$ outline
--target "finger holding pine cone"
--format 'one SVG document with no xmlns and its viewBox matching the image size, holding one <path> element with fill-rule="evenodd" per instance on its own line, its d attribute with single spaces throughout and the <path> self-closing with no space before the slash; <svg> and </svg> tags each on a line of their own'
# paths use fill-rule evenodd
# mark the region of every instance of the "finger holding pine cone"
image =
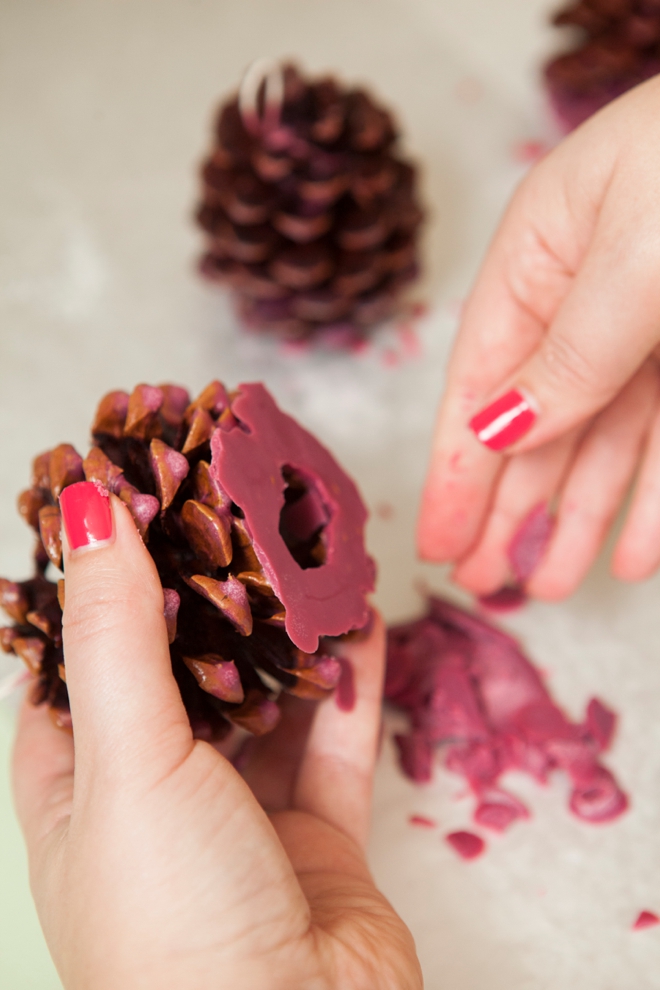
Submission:
<svg viewBox="0 0 660 990">
<path fill-rule="evenodd" d="M 295 66 L 258 62 L 247 71 L 238 93 L 221 107 L 217 120 L 212 151 L 202 168 L 202 196 L 196 217 L 208 240 L 200 269 L 206 277 L 232 288 L 242 320 L 250 328 L 288 339 L 323 337 L 349 343 L 363 339 L 369 329 L 395 313 L 401 292 L 418 275 L 417 239 L 423 214 L 417 199 L 415 167 L 398 155 L 396 126 L 391 115 L 361 89 L 344 89 L 333 77 L 306 80 Z"/>
</svg>

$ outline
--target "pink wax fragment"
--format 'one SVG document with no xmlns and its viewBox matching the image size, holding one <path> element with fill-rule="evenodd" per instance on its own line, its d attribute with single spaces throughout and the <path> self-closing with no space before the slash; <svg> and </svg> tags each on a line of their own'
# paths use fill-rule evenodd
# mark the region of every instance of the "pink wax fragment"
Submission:
<svg viewBox="0 0 660 990">
<path fill-rule="evenodd" d="M 523 584 L 529 579 L 541 560 L 553 531 L 554 525 L 554 518 L 549 514 L 547 503 L 543 502 L 534 507 L 524 520 L 512 539 L 508 549 L 508 556 L 514 576 L 519 583 Z"/>
<path fill-rule="evenodd" d="M 353 710 L 355 706 L 356 698 L 353 667 L 350 661 L 344 658 L 337 658 L 341 668 L 341 673 L 335 693 L 335 699 L 337 706 L 340 710 L 348 712 Z"/>
<path fill-rule="evenodd" d="M 411 825 L 426 828 L 435 828 L 437 824 L 434 820 L 422 815 L 411 815 L 408 820 Z"/>
<path fill-rule="evenodd" d="M 593 740 L 597 752 L 604 752 L 609 748 L 616 728 L 616 714 L 605 706 L 599 699 L 593 697 L 588 704 L 584 728 L 589 737 Z"/>
<path fill-rule="evenodd" d="M 550 149 L 546 142 L 532 139 L 520 142 L 513 147 L 513 156 L 516 161 L 525 164 L 532 164 L 536 162 L 546 155 Z"/>
<path fill-rule="evenodd" d="M 632 930 L 642 930 L 660 924 L 660 917 L 653 912 L 646 910 L 642 910 L 637 917 L 632 926 Z"/>
<path fill-rule="evenodd" d="M 529 818 L 529 813 L 526 807 L 516 798 L 504 791 L 496 790 L 482 800 L 475 811 L 474 816 L 475 823 L 499 832 L 504 832 L 515 820 Z"/>
<path fill-rule="evenodd" d="M 411 779 L 419 783 L 429 782 L 432 775 L 433 750 L 430 744 L 421 733 L 412 733 L 408 735 L 395 735 L 394 740 L 398 750 L 400 764 L 405 774 Z"/>
<path fill-rule="evenodd" d="M 479 605 L 490 611 L 497 612 L 506 612 L 513 611 L 525 605 L 528 599 L 526 593 L 522 588 L 515 586 L 505 586 L 488 595 L 480 596 L 478 600 Z"/>
<path fill-rule="evenodd" d="M 584 820 L 596 823 L 601 823 L 610 821 L 622 814 L 628 806 L 628 798 L 619 787 L 613 775 L 605 768 L 594 765 L 593 773 L 588 777 L 575 786 L 570 801 L 570 808 L 576 815 Z"/>
<path fill-rule="evenodd" d="M 319 636 L 337 636 L 364 626 L 370 615 L 365 596 L 373 589 L 375 573 L 373 562 L 365 552 L 364 529 L 367 513 L 356 486 L 322 445 L 289 416 L 281 412 L 262 384 L 242 384 L 231 409 L 241 428 L 215 432 L 211 442 L 212 453 L 211 474 L 244 513 L 246 525 L 253 539 L 255 552 L 269 581 L 286 612 L 286 631 L 296 646 L 308 653 L 317 652 Z M 294 559 L 280 530 L 280 521 L 287 485 L 283 469 L 295 471 L 318 494 L 328 521 L 324 530 L 325 564 L 303 567 Z"/>
<path fill-rule="evenodd" d="M 458 831 L 446 835 L 445 839 L 450 846 L 465 860 L 471 860 L 476 858 L 482 854 L 485 848 L 485 843 L 483 839 L 473 833 L 465 831 Z"/>
<path fill-rule="evenodd" d="M 426 703 L 422 710 L 418 711 L 415 721 L 416 727 L 425 731 L 429 738 L 435 741 L 455 739 L 488 739 L 489 733 L 482 712 L 475 696 L 466 661 L 460 653 L 448 652 L 441 663 L 436 666 L 432 677 L 428 680 Z"/>
</svg>

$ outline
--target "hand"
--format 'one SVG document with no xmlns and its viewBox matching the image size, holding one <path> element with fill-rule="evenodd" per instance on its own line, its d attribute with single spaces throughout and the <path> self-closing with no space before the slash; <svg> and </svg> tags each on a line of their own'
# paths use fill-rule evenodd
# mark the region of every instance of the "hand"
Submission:
<svg viewBox="0 0 660 990">
<path fill-rule="evenodd" d="M 179 990 L 309 988 L 315 990 L 406 990 L 421 987 L 421 977 L 410 933 L 374 885 L 364 855 L 379 727 L 384 645 L 383 624 L 378 620 L 368 640 L 341 649 L 355 671 L 356 704 L 351 712 L 340 710 L 333 697 L 317 706 L 289 697 L 285 717 L 272 735 L 255 742 L 247 773 L 255 792 L 223 756 L 206 742 L 194 741 L 171 669 L 159 577 L 124 505 L 111 496 L 115 538 L 107 545 L 72 553 L 65 547 L 66 591 L 64 622 L 66 669 L 75 736 L 75 766 L 73 739 L 52 725 L 45 707 L 23 706 L 16 745 L 14 770 L 16 806 L 28 846 L 32 887 L 45 936 L 66 990 Z"/>
<path fill-rule="evenodd" d="M 527 588 L 530 593 L 546 600 L 563 598 L 577 587 L 596 556 L 636 475 L 634 496 L 614 552 L 611 570 L 625 581 L 648 577 L 660 564 L 660 110 L 660 78 L 655 78 L 608 106 L 570 136 L 533 169 L 514 196 L 492 244 L 467 303 L 449 367 L 447 387 L 440 410 L 418 528 L 419 551 L 427 560 L 456 562 L 454 579 L 476 594 L 488 594 L 504 584 L 508 575 L 507 546 L 526 515 L 542 501 L 557 505 L 554 535 Z M 468 425 L 476 413 L 513 389 L 523 398 L 507 430 L 483 431 L 485 416 L 475 424 L 492 449 L 478 440 Z"/>
</svg>

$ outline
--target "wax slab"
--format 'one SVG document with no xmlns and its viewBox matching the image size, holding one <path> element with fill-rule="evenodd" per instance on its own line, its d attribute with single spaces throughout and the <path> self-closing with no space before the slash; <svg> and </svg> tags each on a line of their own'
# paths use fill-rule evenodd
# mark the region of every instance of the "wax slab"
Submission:
<svg viewBox="0 0 660 990">
<path fill-rule="evenodd" d="M 214 376 L 229 384 L 263 380 L 282 407 L 322 441 L 356 480 L 372 511 L 367 539 L 379 569 L 378 602 L 389 621 L 400 621 L 423 609 L 416 581 L 448 594 L 444 571 L 415 562 L 414 522 L 443 371 L 462 302 L 509 195 L 534 157 L 551 138 L 535 68 L 557 45 L 556 33 L 545 25 L 554 0 L 158 0 L 121 4 L 113 0 L 6 0 L 0 7 L 0 213 L 2 225 L 0 260 L 0 575 L 27 577 L 31 537 L 14 510 L 15 495 L 28 483 L 31 456 L 65 441 L 87 450 L 87 427 L 101 395 L 142 382 L 178 381 L 196 392 Z M 447 833 L 472 830 L 472 802 L 459 779 L 439 767 L 431 784 L 419 788 L 397 769 L 390 733 L 405 728 L 392 712 L 377 776 L 370 858 L 378 882 L 413 930 L 429 990 L 654 990 L 660 968 L 660 927 L 631 931 L 641 910 L 660 912 L 660 718 L 660 579 L 630 588 L 610 580 L 603 560 L 571 601 L 557 606 L 533 604 L 500 620 L 547 673 L 552 694 L 573 719 L 580 719 L 589 698 L 596 695 L 620 714 L 620 728 L 607 762 L 633 800 L 630 812 L 612 824 L 596 827 L 576 821 L 567 810 L 567 782 L 558 776 L 545 790 L 526 778 L 507 779 L 506 787 L 529 807 L 533 816 L 490 838 L 484 855 L 466 862 L 442 839 Z M 357 354 L 288 350 L 239 333 L 227 301 L 194 273 L 201 242 L 191 219 L 198 192 L 195 170 L 207 150 L 214 108 L 254 57 L 292 55 L 312 73 L 331 70 L 349 81 L 367 82 L 405 121 L 405 148 L 424 162 L 423 192 L 431 215 L 425 239 L 427 275 L 416 297 L 431 304 L 427 315 L 384 330 L 369 349 Z M 9 802 L 8 766 L 14 703 L 0 702 L 0 878 L 0 986 L 18 990 L 58 989 L 29 898 L 23 849 Z M 437 822 L 435 828 L 410 825 L 412 814 Z M 1 655 L 0 678 L 12 667 Z"/>
</svg>

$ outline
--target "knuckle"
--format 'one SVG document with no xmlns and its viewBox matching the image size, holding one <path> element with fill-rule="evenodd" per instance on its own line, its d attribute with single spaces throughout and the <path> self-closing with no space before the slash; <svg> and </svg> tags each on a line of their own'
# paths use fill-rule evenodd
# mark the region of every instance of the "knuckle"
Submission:
<svg viewBox="0 0 660 990">
<path fill-rule="evenodd" d="M 547 337 L 540 353 L 547 382 L 553 390 L 563 391 L 568 387 L 573 391 L 591 395 L 609 392 L 610 383 L 604 379 L 603 369 L 595 366 L 590 357 L 582 352 L 570 339 L 562 335 L 553 334 Z"/>
<path fill-rule="evenodd" d="M 86 642 L 105 634 L 121 625 L 127 614 L 133 612 L 136 606 L 136 598 L 126 590 L 115 587 L 110 583 L 99 584 L 90 582 L 68 594 L 67 592 L 63 617 L 63 627 L 68 637 L 74 636 L 78 641 Z"/>
</svg>

